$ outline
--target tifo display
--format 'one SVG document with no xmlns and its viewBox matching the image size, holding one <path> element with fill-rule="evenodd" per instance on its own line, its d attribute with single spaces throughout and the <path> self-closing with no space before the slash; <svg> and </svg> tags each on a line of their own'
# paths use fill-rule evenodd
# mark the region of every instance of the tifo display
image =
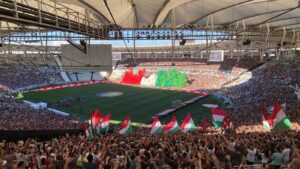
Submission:
<svg viewBox="0 0 300 169">
<path fill-rule="evenodd" d="M 128 84 L 140 85 L 142 79 L 145 75 L 146 71 L 144 70 L 138 70 L 138 73 L 136 74 L 134 74 L 133 69 L 130 69 L 124 73 L 121 83 Z"/>
<path fill-rule="evenodd" d="M 173 88 L 182 88 L 186 86 L 188 81 L 187 75 L 184 73 L 182 73 L 176 69 L 166 70 L 161 70 L 155 73 L 156 74 L 151 74 L 147 76 L 145 75 L 147 74 L 146 70 L 138 70 L 136 75 L 134 72 L 132 68 L 129 68 L 124 74 L 122 78 L 121 83 L 128 84 L 138 85 L 152 87 Z"/>
<path fill-rule="evenodd" d="M 0 129 L 0 169 L 300 169 L 300 0 L 47 0 L 0 0 Z"/>
</svg>

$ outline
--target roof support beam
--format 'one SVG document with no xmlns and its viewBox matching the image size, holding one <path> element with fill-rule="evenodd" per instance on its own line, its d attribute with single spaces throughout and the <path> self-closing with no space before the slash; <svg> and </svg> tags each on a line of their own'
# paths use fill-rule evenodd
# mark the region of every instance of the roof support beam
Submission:
<svg viewBox="0 0 300 169">
<path fill-rule="evenodd" d="M 290 28 L 286 28 L 287 27 L 291 26 L 295 26 L 300 25 L 300 23 L 292 23 L 294 24 L 280 25 L 282 26 L 273 27 L 273 29 L 280 29 L 283 28 L 288 29 Z"/>
<path fill-rule="evenodd" d="M 267 23 L 273 23 L 278 22 L 285 21 L 293 19 L 300 19 L 300 16 L 297 16 L 293 17 L 281 19 L 275 20 Z"/>
<path fill-rule="evenodd" d="M 184 0 L 186 1 L 180 0 L 166 0 L 161 7 L 157 13 L 154 20 L 153 24 L 157 26 L 163 24 L 165 21 L 171 10 L 174 9 L 179 6 L 183 4 L 190 3 L 194 1 L 199 1 L 197 0 Z"/>
<path fill-rule="evenodd" d="M 237 36 L 242 33 L 251 29 L 252 28 L 256 27 L 263 24 L 267 23 L 272 20 L 281 16 L 294 10 L 298 8 L 299 7 L 295 7 L 293 8 L 292 8 L 274 16 L 268 19 L 254 25 L 250 25 L 252 26 L 246 29 L 247 30 L 238 31 L 234 34 L 232 35 Z M 200 50 L 201 51 L 207 50 L 208 49 L 224 41 L 226 39 L 221 39 L 221 40 L 214 43 L 214 44 Z"/>
<path fill-rule="evenodd" d="M 230 25 L 237 22 L 244 20 L 250 19 L 251 18 L 260 16 L 268 14 L 270 14 L 278 12 L 282 12 L 287 11 L 291 9 L 295 9 L 293 8 L 287 8 L 289 9 L 284 9 L 280 10 L 272 11 L 262 13 L 250 16 L 249 16 L 242 18 L 229 22 L 223 24 L 221 24 L 225 26 L 226 25 Z"/>
<path fill-rule="evenodd" d="M 108 24 L 112 24 L 110 20 L 98 10 L 83 0 L 78 0 L 78 1 L 93 13 L 94 13 L 98 20 L 100 20 L 104 25 Z"/>
<path fill-rule="evenodd" d="M 296 32 L 300 32 L 300 28 L 295 28 L 297 29 L 288 30 L 286 31 L 291 32 L 291 31 L 294 32 L 292 31 Z"/>
<path fill-rule="evenodd" d="M 292 7 L 294 8 L 290 8 L 282 9 L 274 11 L 270 11 L 254 15 L 245 17 L 243 18 L 237 19 L 233 21 L 222 24 L 222 25 L 226 26 L 224 25 L 230 25 L 236 22 L 252 18 L 260 16 L 274 13 L 279 12 L 283 12 L 288 11 L 288 12 L 284 14 L 286 14 L 290 12 L 292 10 L 290 9 L 295 9 L 299 7 Z"/>
<path fill-rule="evenodd" d="M 134 12 L 134 17 L 135 19 L 134 23 L 135 21 L 135 25 L 133 25 L 135 29 L 136 28 L 139 27 L 138 23 L 137 12 L 135 2 L 134 4 L 133 0 L 129 0 L 127 1 L 131 4 L 133 12 Z"/>
<path fill-rule="evenodd" d="M 253 0 L 248 0 L 238 3 L 227 6 L 212 12 L 204 15 L 205 16 L 202 16 L 193 21 L 192 21 L 187 24 L 195 24 L 199 21 L 211 15 L 224 10 L 235 7 L 236 6 L 242 5 L 243 4 L 248 3 L 252 1 L 255 1 Z"/>
<path fill-rule="evenodd" d="M 161 11 L 165 10 L 164 9 L 171 0 L 165 0 L 161 7 L 159 9 L 155 16 L 154 21 L 153 19 L 153 24 L 155 24 L 156 23 L 158 18 L 161 13 Z"/>
</svg>

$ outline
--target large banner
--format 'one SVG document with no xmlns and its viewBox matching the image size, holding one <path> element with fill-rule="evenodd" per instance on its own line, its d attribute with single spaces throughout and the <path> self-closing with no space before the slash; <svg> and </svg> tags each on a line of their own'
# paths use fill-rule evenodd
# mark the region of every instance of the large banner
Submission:
<svg viewBox="0 0 300 169">
<path fill-rule="evenodd" d="M 209 62 L 223 62 L 224 60 L 224 51 L 222 50 L 216 50 L 214 51 L 210 51 Z"/>
</svg>

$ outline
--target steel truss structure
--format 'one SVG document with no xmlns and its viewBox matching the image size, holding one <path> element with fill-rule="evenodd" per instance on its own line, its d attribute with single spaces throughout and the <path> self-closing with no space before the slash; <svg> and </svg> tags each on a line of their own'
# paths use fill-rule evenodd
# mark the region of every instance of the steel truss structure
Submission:
<svg viewBox="0 0 300 169">
<path fill-rule="evenodd" d="M 116 48 L 113 50 L 135 58 L 164 57 L 184 57 L 188 53 L 187 57 L 207 57 L 210 51 L 220 49 L 230 51 L 232 57 L 237 53 L 242 56 L 246 53 L 252 55 L 261 55 L 265 51 L 271 51 L 277 54 L 280 50 L 292 55 L 299 45 L 299 40 L 300 20 L 299 11 L 299 2 L 290 0 L 265 1 L 253 0 L 232 0 L 232 3 L 214 0 L 208 2 L 213 6 L 208 6 L 209 10 L 205 11 L 203 4 L 202 6 L 204 13 L 190 18 L 185 18 L 177 14 L 183 9 L 188 12 L 189 9 L 185 9 L 184 5 L 191 9 L 195 5 L 201 5 L 200 1 L 188 0 L 189 1 L 169 0 L 165 1 L 161 5 L 157 4 L 157 11 L 151 15 L 152 21 L 144 20 L 140 18 L 146 14 L 139 12 L 143 4 L 139 4 L 137 0 L 116 0 L 114 1 L 126 2 L 125 8 L 130 8 L 132 12 L 128 18 L 122 19 L 124 16 L 118 15 L 112 5 L 119 7 L 120 4 L 105 0 L 99 0 L 99 3 L 95 3 L 91 0 L 0 0 L 0 32 L 1 44 L 0 51 L 7 57 L 19 55 L 12 53 L 18 51 L 24 54 L 29 54 L 25 51 L 35 51 L 44 58 L 51 56 L 60 54 L 59 48 L 55 48 L 48 46 L 49 41 L 112 40 L 134 41 L 134 47 Z M 136 40 L 170 40 L 173 44 L 169 47 L 148 47 L 144 48 L 135 46 Z M 189 45 L 183 46 L 175 46 L 176 41 L 187 41 L 192 40 L 201 41 L 202 44 Z M 253 14 L 243 13 L 241 7 L 258 10 Z M 39 42 L 41 46 L 33 48 L 22 43 Z M 239 12 L 240 16 L 230 18 L 228 15 L 235 14 L 235 10 Z M 266 11 L 258 7 L 268 7 Z M 212 5 L 220 2 L 220 6 L 214 6 Z M 279 6 L 286 3 L 287 7 Z M 143 2 L 147 5 L 152 5 L 147 2 Z M 17 47 L 12 43 L 18 43 Z M 80 12 L 79 8 L 83 8 Z"/>
<path fill-rule="evenodd" d="M 37 7 L 33 7 L 28 5 L 24 3 L 17 2 L 16 0 L 0 0 L 0 18 L 1 20 L 23 25 L 29 25 L 44 28 L 65 31 L 78 33 L 80 34 L 97 38 L 106 38 L 110 26 L 104 25 L 96 19 L 91 18 L 89 12 L 85 12 L 84 14 L 80 13 L 75 10 L 55 1 L 51 1 L 52 4 L 46 2 L 42 0 L 35 0 Z"/>
</svg>

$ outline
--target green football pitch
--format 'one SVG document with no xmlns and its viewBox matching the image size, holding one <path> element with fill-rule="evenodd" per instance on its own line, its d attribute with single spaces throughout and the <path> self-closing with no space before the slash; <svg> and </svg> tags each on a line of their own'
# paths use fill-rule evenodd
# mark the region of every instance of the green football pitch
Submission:
<svg viewBox="0 0 300 169">
<path fill-rule="evenodd" d="M 101 111 L 102 115 L 111 114 L 111 120 L 118 122 L 129 116 L 133 122 L 142 123 L 146 123 L 152 121 L 152 117 L 161 112 L 167 109 L 173 108 L 174 101 L 182 100 L 183 102 L 199 96 L 199 95 L 191 93 L 167 90 L 137 87 L 117 84 L 104 84 L 83 85 L 83 86 L 64 88 L 55 90 L 41 91 L 31 91 L 24 94 L 24 100 L 35 102 L 44 102 L 48 103 L 48 107 L 55 108 L 55 109 L 69 113 L 72 117 L 81 120 L 85 120 L 89 119 L 90 113 L 97 108 Z M 221 105 L 221 102 L 211 96 L 207 96 L 192 104 L 169 115 L 160 119 L 162 123 L 166 123 L 174 115 L 176 116 L 178 121 L 181 122 L 185 116 L 189 111 L 195 121 L 201 121 L 206 116 L 210 116 L 210 110 L 207 108 L 202 106 L 202 104 L 216 104 Z M 65 99 L 67 100 L 68 104 L 57 104 L 58 101 L 61 101 Z M 109 96 L 111 97 L 104 97 Z"/>
</svg>

